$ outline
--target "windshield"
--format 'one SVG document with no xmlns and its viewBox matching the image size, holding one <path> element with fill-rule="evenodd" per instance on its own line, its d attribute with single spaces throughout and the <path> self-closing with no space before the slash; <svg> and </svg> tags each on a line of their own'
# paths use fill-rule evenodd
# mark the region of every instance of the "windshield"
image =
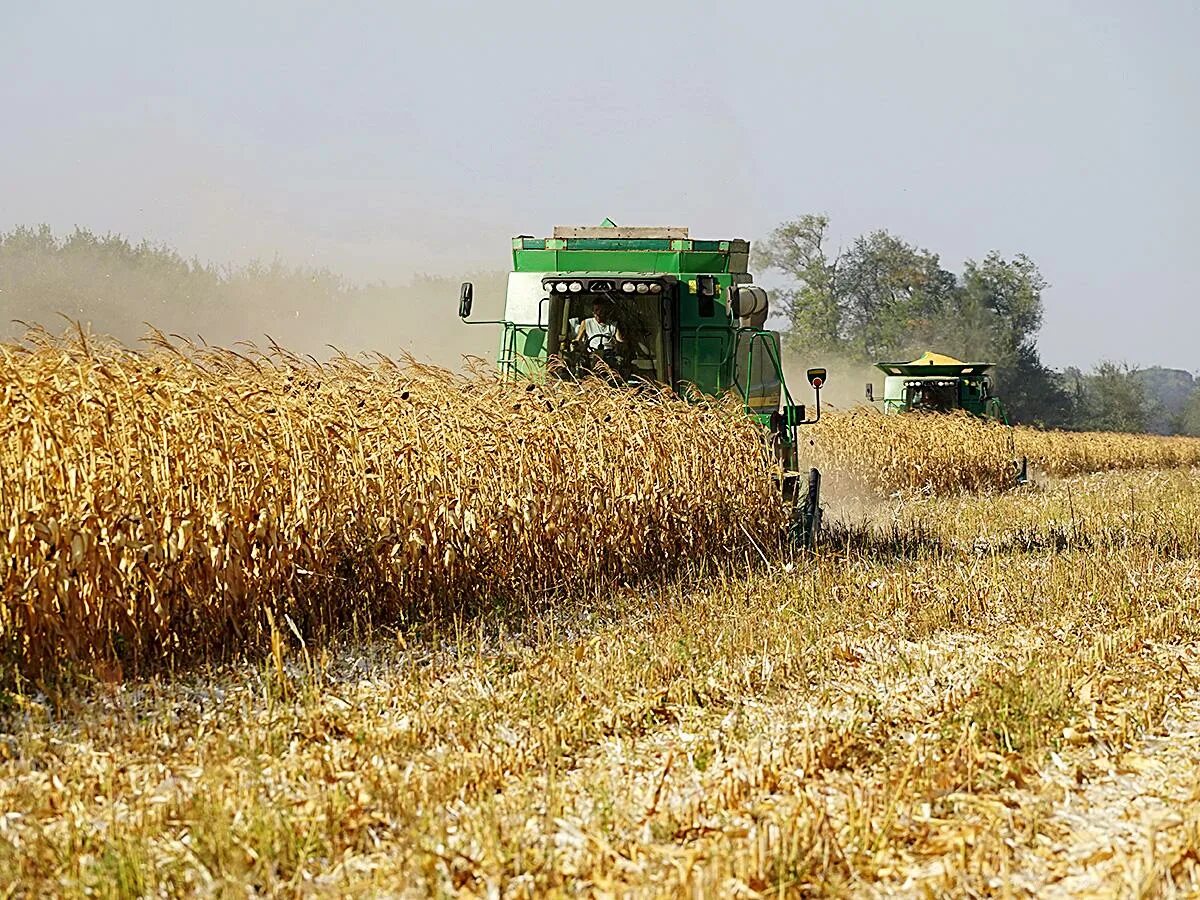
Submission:
<svg viewBox="0 0 1200 900">
<path fill-rule="evenodd" d="M 959 408 L 958 385 L 957 380 L 945 380 L 924 379 L 905 382 L 905 396 L 906 406 L 910 409 L 944 411 Z"/>
<path fill-rule="evenodd" d="M 566 296 L 552 296 L 550 300 L 547 352 L 560 359 L 567 373 L 574 375 L 610 371 L 625 381 L 637 379 L 668 383 L 667 357 L 662 325 L 662 296 L 616 296 L 612 294 L 577 293 Z"/>
</svg>

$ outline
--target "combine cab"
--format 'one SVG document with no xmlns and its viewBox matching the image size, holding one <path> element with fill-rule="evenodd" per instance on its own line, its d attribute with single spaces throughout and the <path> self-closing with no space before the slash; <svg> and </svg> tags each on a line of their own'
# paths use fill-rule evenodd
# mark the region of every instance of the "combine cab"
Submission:
<svg viewBox="0 0 1200 900">
<path fill-rule="evenodd" d="M 991 381 L 988 372 L 993 366 L 989 363 L 966 363 L 948 356 L 927 352 L 918 359 L 907 363 L 878 362 L 877 367 L 885 373 L 883 408 L 888 413 L 915 411 L 945 412 L 960 409 L 977 416 L 1007 423 L 1007 417 L 1000 399 L 992 394 Z M 873 385 L 867 384 L 867 400 L 874 400 Z"/>
<path fill-rule="evenodd" d="M 807 419 L 804 405 L 795 403 L 783 376 L 778 333 L 764 329 L 768 310 L 767 294 L 747 272 L 750 244 L 743 240 L 692 240 L 686 228 L 619 227 L 607 220 L 599 227 L 556 227 L 551 238 L 518 237 L 513 239 L 513 270 L 509 276 L 503 318 L 482 323 L 502 326 L 497 364 L 507 377 L 598 377 L 615 383 L 667 385 L 682 397 L 694 391 L 710 396 L 737 395 L 749 414 L 761 422 L 783 468 L 783 495 L 794 511 L 793 524 L 801 539 L 810 545 L 819 526 L 819 473 L 814 468 L 803 479 L 799 471 L 797 427 L 817 421 L 820 414 L 819 390 L 827 375 L 823 369 L 809 370 L 809 380 L 816 392 L 815 416 Z M 459 316 L 468 322 L 473 304 L 473 286 L 467 282 L 461 289 Z"/>
</svg>

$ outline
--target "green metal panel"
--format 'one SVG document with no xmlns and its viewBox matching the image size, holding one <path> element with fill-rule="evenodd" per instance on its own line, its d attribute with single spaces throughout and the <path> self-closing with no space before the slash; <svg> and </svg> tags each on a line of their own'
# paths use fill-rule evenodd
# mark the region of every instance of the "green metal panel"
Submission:
<svg viewBox="0 0 1200 900">
<path fill-rule="evenodd" d="M 544 374 L 546 354 L 545 349 L 545 330 L 535 327 L 524 327 L 511 323 L 505 323 L 503 331 L 497 360 L 500 371 L 507 375 L 516 375 L 532 377 Z"/>
<path fill-rule="evenodd" d="M 513 249 L 625 250 L 659 250 L 740 253 L 749 252 L 749 242 L 742 240 L 697 240 L 673 238 L 624 237 L 554 238 L 536 238 L 528 236 L 517 236 L 513 241 Z"/>
<path fill-rule="evenodd" d="M 633 250 L 624 248 L 608 250 L 513 250 L 515 271 L 572 273 L 585 271 L 602 272 L 637 272 L 659 274 L 723 273 L 728 269 L 729 255 L 716 252 L 706 252 L 655 250 Z"/>
<path fill-rule="evenodd" d="M 731 280 L 729 276 L 709 272 L 705 273 L 683 273 L 678 288 L 679 305 L 680 367 L 678 374 L 681 381 L 693 384 L 704 393 L 714 395 L 733 387 L 735 339 L 734 327 L 726 303 Z M 713 316 L 707 318 L 700 316 L 696 279 L 686 277 L 690 274 L 714 274 L 718 285 L 714 303 Z"/>
<path fill-rule="evenodd" d="M 601 272 L 638 272 L 660 274 L 692 274 L 744 272 L 744 259 L 741 268 L 731 268 L 732 254 L 718 250 L 696 251 L 676 251 L 668 249 L 629 248 L 630 241 L 612 241 L 613 247 L 609 249 L 528 249 L 514 246 L 513 255 L 515 272 L 554 272 L 569 273 L 586 271 Z M 643 241 L 639 243 L 656 243 L 652 241 Z"/>
</svg>

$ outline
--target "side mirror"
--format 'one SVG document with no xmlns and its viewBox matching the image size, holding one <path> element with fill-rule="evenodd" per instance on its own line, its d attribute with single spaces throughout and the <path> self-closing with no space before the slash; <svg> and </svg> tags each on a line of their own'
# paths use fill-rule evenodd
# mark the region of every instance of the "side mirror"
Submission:
<svg viewBox="0 0 1200 900">
<path fill-rule="evenodd" d="M 865 390 L 865 396 L 866 400 L 873 402 L 874 400 L 873 387 L 873 383 L 867 382 Z"/>
<path fill-rule="evenodd" d="M 470 282 L 465 282 L 461 284 L 459 310 L 458 314 L 460 318 L 465 320 L 469 317 L 472 310 L 473 302 L 473 284 Z"/>
<path fill-rule="evenodd" d="M 827 370 L 824 368 L 812 368 L 807 370 L 807 378 L 811 386 L 816 390 L 820 390 L 827 378 Z"/>
</svg>

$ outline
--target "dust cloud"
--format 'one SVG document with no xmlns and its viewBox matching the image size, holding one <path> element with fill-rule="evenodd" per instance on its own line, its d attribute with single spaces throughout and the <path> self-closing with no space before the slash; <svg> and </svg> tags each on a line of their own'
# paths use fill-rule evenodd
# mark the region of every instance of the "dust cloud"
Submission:
<svg viewBox="0 0 1200 900">
<path fill-rule="evenodd" d="M 874 383 L 876 397 L 882 397 L 883 375 L 875 366 L 831 354 L 823 354 L 816 352 L 799 353 L 789 350 L 784 352 L 782 361 L 785 378 L 794 399 L 811 406 L 812 391 L 807 382 L 806 372 L 808 368 L 822 367 L 827 369 L 828 376 L 821 392 L 822 409 L 847 410 L 855 406 L 870 405 L 865 398 L 865 387 L 868 382 Z"/>
<path fill-rule="evenodd" d="M 61 238 L 44 229 L 17 229 L 0 236 L 0 340 L 18 339 L 31 324 L 61 333 L 75 322 L 134 347 L 152 328 L 216 345 L 232 346 L 244 341 L 262 346 L 272 340 L 296 352 L 326 360 L 338 350 L 354 355 L 372 350 L 395 358 L 409 353 L 418 360 L 456 369 L 463 366 L 464 355 L 493 359 L 498 341 L 497 326 L 464 324 L 457 316 L 460 281 L 472 280 L 476 285 L 474 319 L 496 318 L 502 311 L 506 272 L 494 271 L 465 273 L 462 277 L 420 275 L 400 284 L 353 284 L 332 271 L 297 268 L 280 261 L 235 267 L 204 264 L 184 258 L 171 248 L 145 243 L 135 244 L 114 235 L 100 236 L 81 230 Z"/>
</svg>

